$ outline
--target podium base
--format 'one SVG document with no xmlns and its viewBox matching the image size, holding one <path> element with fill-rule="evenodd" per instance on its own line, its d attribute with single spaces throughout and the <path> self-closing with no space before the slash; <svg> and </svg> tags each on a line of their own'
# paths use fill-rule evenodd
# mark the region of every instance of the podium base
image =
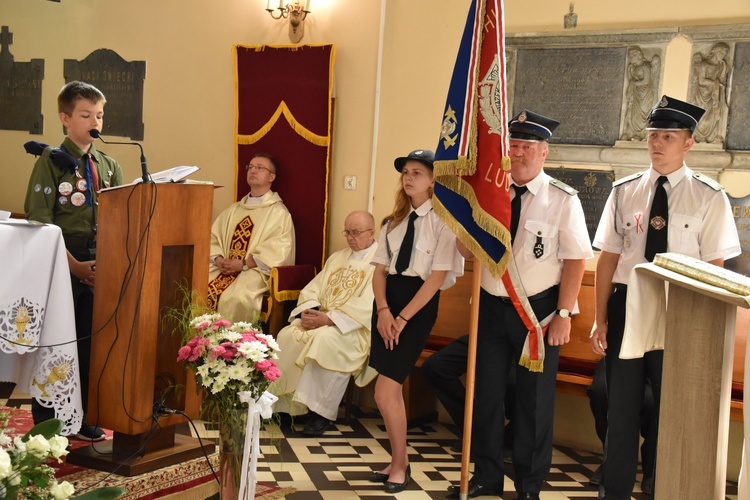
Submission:
<svg viewBox="0 0 750 500">
<path fill-rule="evenodd" d="M 115 446 L 117 439 L 98 442 L 93 444 L 70 451 L 66 458 L 68 463 L 91 469 L 114 473 L 122 476 L 131 477 L 149 472 L 204 456 L 203 450 L 198 439 L 176 434 L 173 445 L 160 449 L 148 451 L 141 456 L 133 456 L 133 452 L 118 450 Z M 215 452 L 215 448 L 211 440 L 207 440 L 206 454 L 210 455 Z"/>
</svg>

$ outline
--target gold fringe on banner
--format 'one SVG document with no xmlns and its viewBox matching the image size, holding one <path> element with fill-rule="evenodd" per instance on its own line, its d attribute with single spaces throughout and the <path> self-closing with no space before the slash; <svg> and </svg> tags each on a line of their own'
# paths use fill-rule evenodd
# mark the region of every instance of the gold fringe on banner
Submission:
<svg viewBox="0 0 750 500">
<path fill-rule="evenodd" d="M 502 243 L 506 248 L 510 249 L 510 233 L 497 220 L 482 209 L 476 198 L 473 188 L 461 178 L 453 175 L 445 175 L 434 179 L 447 188 L 465 198 L 469 203 L 472 209 L 472 216 L 474 220 L 480 227 Z M 493 261 L 481 246 L 452 215 L 437 197 L 433 197 L 433 208 L 440 217 L 466 247 L 476 256 L 481 259 L 482 263 L 496 279 L 500 279 L 504 273 L 510 256 L 510 250 L 506 251 L 499 262 Z"/>
</svg>

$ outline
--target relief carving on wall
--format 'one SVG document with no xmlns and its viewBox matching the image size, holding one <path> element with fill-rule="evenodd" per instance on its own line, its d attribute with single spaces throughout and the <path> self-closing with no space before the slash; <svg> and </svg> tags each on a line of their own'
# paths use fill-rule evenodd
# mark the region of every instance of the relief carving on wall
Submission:
<svg viewBox="0 0 750 500">
<path fill-rule="evenodd" d="M 697 142 L 724 145 L 725 135 L 729 105 L 729 88 L 728 84 L 732 70 L 731 46 L 723 41 L 709 45 L 695 46 L 690 70 L 690 80 L 687 100 L 703 108 L 707 111 L 698 124 L 693 135 Z"/>
</svg>

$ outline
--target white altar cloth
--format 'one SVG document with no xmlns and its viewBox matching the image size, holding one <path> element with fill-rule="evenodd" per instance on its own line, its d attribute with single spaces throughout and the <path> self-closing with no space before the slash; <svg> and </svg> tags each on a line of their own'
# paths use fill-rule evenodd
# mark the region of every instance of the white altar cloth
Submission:
<svg viewBox="0 0 750 500">
<path fill-rule="evenodd" d="M 0 221 L 0 260 L 2 267 L 0 274 L 0 381 L 14 382 L 42 405 L 54 409 L 56 417 L 65 423 L 63 434 L 72 435 L 80 429 L 83 418 L 72 290 L 65 246 L 60 228 L 53 225 L 37 225 L 21 220 Z"/>
</svg>

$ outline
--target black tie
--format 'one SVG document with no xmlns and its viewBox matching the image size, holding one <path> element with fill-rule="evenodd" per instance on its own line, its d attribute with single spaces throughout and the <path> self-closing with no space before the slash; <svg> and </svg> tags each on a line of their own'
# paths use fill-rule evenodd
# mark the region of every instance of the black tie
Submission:
<svg viewBox="0 0 750 500">
<path fill-rule="evenodd" d="M 667 251 L 668 231 L 668 200 L 666 191 L 663 184 L 668 180 L 666 176 L 660 176 L 657 180 L 657 184 L 650 214 L 647 234 L 645 256 L 648 262 L 652 262 L 656 253 L 663 253 Z"/>
<path fill-rule="evenodd" d="M 519 186 L 513 185 L 515 193 L 515 197 L 511 202 L 511 242 L 513 242 L 517 231 L 520 218 L 521 206 L 522 201 L 522 197 L 529 189 L 525 186 Z"/>
<path fill-rule="evenodd" d="M 400 248 L 395 267 L 397 273 L 402 274 L 408 267 L 410 262 L 414 240 L 414 222 L 418 216 L 416 211 L 412 211 L 407 222 L 407 226 L 405 235 Z"/>
</svg>

